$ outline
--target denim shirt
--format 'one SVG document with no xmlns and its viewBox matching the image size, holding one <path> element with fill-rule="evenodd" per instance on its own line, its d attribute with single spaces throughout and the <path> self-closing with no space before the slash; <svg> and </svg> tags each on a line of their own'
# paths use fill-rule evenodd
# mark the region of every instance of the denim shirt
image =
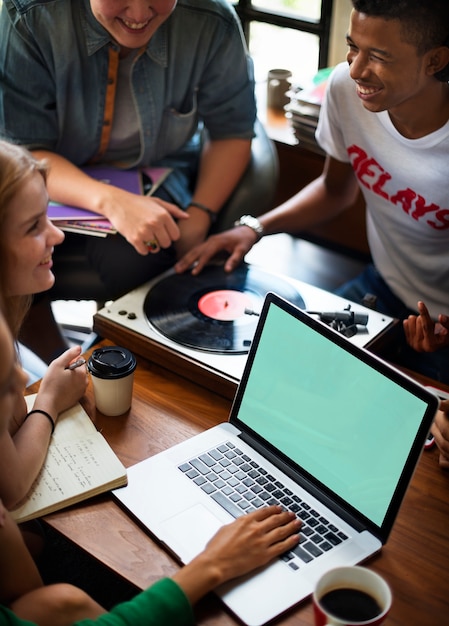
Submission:
<svg viewBox="0 0 449 626">
<path fill-rule="evenodd" d="M 58 153 L 78 166 L 101 158 L 113 114 L 114 94 L 119 47 L 92 14 L 89 0 L 3 0 L 0 16 L 0 134 L 3 138 L 33 149 L 44 149 Z M 162 164 L 181 167 L 197 159 L 200 148 L 197 129 L 204 125 L 211 139 L 252 138 L 256 113 L 253 71 L 236 13 L 226 0 L 179 0 L 175 10 L 154 34 L 147 47 L 138 54 L 133 64 L 132 91 L 138 115 L 140 135 L 140 152 L 129 166 Z"/>
</svg>

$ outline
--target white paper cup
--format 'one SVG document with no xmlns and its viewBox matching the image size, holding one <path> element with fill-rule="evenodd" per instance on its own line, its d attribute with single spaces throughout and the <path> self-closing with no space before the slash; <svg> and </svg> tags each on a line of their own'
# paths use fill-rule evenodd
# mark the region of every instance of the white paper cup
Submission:
<svg viewBox="0 0 449 626">
<path fill-rule="evenodd" d="M 94 350 L 88 361 L 87 366 L 91 376 L 94 391 L 95 403 L 98 410 L 106 416 L 115 416 L 124 414 L 131 407 L 133 388 L 134 371 L 136 367 L 136 360 L 133 354 L 125 348 L 117 346 L 107 346 Z"/>
</svg>

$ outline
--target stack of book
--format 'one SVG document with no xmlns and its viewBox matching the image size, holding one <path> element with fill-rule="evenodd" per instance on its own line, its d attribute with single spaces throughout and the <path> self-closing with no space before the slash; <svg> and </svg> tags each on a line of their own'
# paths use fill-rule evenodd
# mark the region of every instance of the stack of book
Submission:
<svg viewBox="0 0 449 626">
<path fill-rule="evenodd" d="M 303 88 L 298 86 L 293 86 L 287 94 L 291 100 L 286 106 L 286 116 L 290 120 L 293 127 L 294 133 L 300 145 L 319 154 L 323 154 L 323 152 L 316 142 L 315 133 L 317 126 L 328 78 L 333 68 L 326 68 L 319 71 L 313 79 L 311 84 Z"/>
<path fill-rule="evenodd" d="M 135 194 L 152 195 L 172 171 L 170 168 L 152 167 L 124 170 L 108 166 L 86 166 L 81 169 L 90 176 L 105 183 L 110 184 Z M 50 202 L 48 206 L 48 218 L 63 231 L 79 233 L 103 237 L 117 232 L 109 220 L 97 213 L 82 208 Z"/>
</svg>

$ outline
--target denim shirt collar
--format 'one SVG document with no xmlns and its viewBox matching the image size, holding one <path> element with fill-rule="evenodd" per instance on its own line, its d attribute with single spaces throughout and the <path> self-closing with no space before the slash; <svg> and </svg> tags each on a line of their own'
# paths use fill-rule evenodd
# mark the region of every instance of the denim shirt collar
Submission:
<svg viewBox="0 0 449 626">
<path fill-rule="evenodd" d="M 93 14 L 90 5 L 90 0 L 84 0 L 85 11 L 82 17 L 82 24 L 86 37 L 87 54 L 90 56 L 94 54 L 103 47 L 110 45 L 117 46 L 117 44 L 111 37 L 107 30 L 103 28 Z M 160 26 L 151 39 L 144 53 L 156 63 L 163 67 L 168 67 L 168 42 L 167 23 L 165 22 Z"/>
</svg>

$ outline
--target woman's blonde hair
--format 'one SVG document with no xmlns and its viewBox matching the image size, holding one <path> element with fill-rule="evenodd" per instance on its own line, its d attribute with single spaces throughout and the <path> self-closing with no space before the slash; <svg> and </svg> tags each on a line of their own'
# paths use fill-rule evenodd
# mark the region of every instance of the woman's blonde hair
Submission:
<svg viewBox="0 0 449 626">
<path fill-rule="evenodd" d="M 45 162 L 35 159 L 31 153 L 23 147 L 4 141 L 0 139 L 0 294 L 1 306 L 13 337 L 17 339 L 21 326 L 31 304 L 32 296 L 7 296 L 6 291 L 7 278 L 6 273 L 9 267 L 4 236 L 4 224 L 10 204 L 26 178 L 35 172 L 42 175 L 45 182 L 47 173 L 47 166 Z"/>
</svg>

